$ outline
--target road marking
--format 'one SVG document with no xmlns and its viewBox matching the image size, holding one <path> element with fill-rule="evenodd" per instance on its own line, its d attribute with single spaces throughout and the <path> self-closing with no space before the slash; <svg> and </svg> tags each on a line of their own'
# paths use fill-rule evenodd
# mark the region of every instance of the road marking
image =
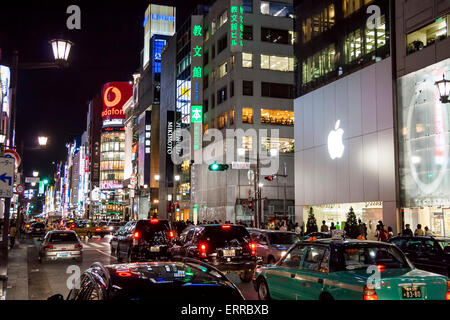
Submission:
<svg viewBox="0 0 450 320">
<path fill-rule="evenodd" d="M 39 269 L 32 269 L 31 272 L 39 272 Z"/>
<path fill-rule="evenodd" d="M 95 250 L 98 251 L 98 252 L 111 258 L 117 258 L 113 256 L 98 249 Z"/>
</svg>

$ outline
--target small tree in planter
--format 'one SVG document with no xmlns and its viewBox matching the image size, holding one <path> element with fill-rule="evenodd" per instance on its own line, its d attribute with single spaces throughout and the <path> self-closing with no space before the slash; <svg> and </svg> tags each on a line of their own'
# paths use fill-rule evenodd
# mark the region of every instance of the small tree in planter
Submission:
<svg viewBox="0 0 450 320">
<path fill-rule="evenodd" d="M 350 209 L 348 213 L 347 214 L 347 219 L 345 225 L 344 231 L 345 231 L 347 237 L 355 239 L 358 237 L 360 232 L 358 224 L 354 210 L 351 206 Z"/>
<path fill-rule="evenodd" d="M 317 222 L 313 212 L 313 208 L 311 206 L 309 213 L 306 228 L 306 234 L 309 234 L 313 232 L 317 232 L 318 231 Z"/>
</svg>

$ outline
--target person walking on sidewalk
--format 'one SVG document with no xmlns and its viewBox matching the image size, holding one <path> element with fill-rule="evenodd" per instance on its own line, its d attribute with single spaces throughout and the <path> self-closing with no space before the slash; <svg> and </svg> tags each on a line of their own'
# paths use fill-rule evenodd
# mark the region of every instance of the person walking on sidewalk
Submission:
<svg viewBox="0 0 450 320">
<path fill-rule="evenodd" d="M 15 241 L 17 230 L 15 222 L 12 222 L 10 225 L 9 233 L 10 239 L 10 249 L 13 249 L 14 245 L 15 245 Z"/>
</svg>

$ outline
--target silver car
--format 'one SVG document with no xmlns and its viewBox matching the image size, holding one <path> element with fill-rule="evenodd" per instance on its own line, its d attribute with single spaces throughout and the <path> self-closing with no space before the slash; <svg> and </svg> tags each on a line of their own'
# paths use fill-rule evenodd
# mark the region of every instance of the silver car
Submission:
<svg viewBox="0 0 450 320">
<path fill-rule="evenodd" d="M 249 228 L 246 230 L 248 230 L 253 240 L 256 244 L 256 255 L 262 259 L 263 263 L 268 264 L 272 264 L 276 262 L 285 255 L 289 248 L 298 241 L 300 240 L 299 235 L 293 232 L 269 230 Z"/>
<path fill-rule="evenodd" d="M 70 230 L 56 230 L 54 231 L 49 231 L 40 245 L 39 252 L 39 261 L 61 260 L 74 259 L 81 262 L 83 257 L 82 252 L 83 247 L 80 240 L 78 236 L 74 231 Z"/>
</svg>

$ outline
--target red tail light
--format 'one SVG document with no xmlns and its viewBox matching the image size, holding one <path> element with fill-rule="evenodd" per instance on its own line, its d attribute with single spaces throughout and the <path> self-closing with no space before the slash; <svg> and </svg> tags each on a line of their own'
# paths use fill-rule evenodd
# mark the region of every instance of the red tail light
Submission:
<svg viewBox="0 0 450 320">
<path fill-rule="evenodd" d="M 363 295 L 363 300 L 378 300 L 378 297 L 375 289 L 372 284 L 370 287 L 366 285 L 364 288 Z"/>
<path fill-rule="evenodd" d="M 101 227 L 100 229 L 99 227 L 94 230 L 96 231 L 101 231 Z"/>
<path fill-rule="evenodd" d="M 153 224 L 158 223 L 159 219 L 154 218 L 150 220 L 150 224 L 151 223 Z"/>
<path fill-rule="evenodd" d="M 75 247 L 76 248 L 82 248 L 84 247 L 80 244 L 76 244 Z"/>
<path fill-rule="evenodd" d="M 168 235 L 170 239 L 174 238 L 175 235 L 173 231 L 169 231 L 169 234 Z"/>
<path fill-rule="evenodd" d="M 378 265 L 377 267 L 379 272 L 381 272 L 385 270 L 385 266 L 383 265 Z"/>
<path fill-rule="evenodd" d="M 203 244 L 199 244 L 199 253 L 200 257 L 205 258 L 207 257 L 206 251 L 207 247 L 206 244 L 202 243 Z"/>
<path fill-rule="evenodd" d="M 222 228 L 225 229 L 229 229 L 232 227 L 229 225 L 222 225 Z"/>
<path fill-rule="evenodd" d="M 256 256 L 256 244 L 253 242 L 251 242 L 250 245 L 251 252 L 251 256 Z"/>
<path fill-rule="evenodd" d="M 67 227 L 66 226 L 65 230 L 68 231 L 71 229 Z"/>
<path fill-rule="evenodd" d="M 46 250 L 53 249 L 54 248 L 53 245 L 47 245 L 43 248 Z"/>
<path fill-rule="evenodd" d="M 446 300 L 450 300 L 450 280 L 447 280 L 447 287 Z"/>
<path fill-rule="evenodd" d="M 129 269 L 120 269 L 116 270 L 117 275 L 121 277 L 128 277 L 132 276 L 131 270 Z"/>
<path fill-rule="evenodd" d="M 133 236 L 134 239 L 139 239 L 140 237 L 140 236 L 139 232 L 135 232 Z"/>
<path fill-rule="evenodd" d="M 73 224 L 72 223 L 71 228 L 75 228 L 75 224 Z"/>
</svg>

